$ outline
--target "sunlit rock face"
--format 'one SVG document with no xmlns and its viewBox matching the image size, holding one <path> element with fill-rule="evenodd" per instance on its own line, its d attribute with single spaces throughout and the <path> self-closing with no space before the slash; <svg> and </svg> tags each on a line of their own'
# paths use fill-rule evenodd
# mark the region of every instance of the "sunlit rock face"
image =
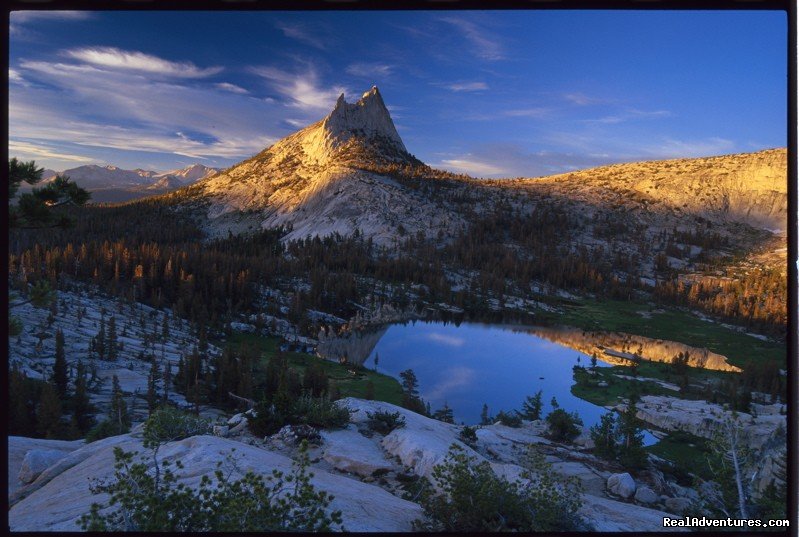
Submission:
<svg viewBox="0 0 799 537">
<path fill-rule="evenodd" d="M 388 171 L 400 166 L 422 169 L 424 164 L 407 152 L 377 88 L 373 87 L 354 103 L 347 103 L 342 95 L 327 117 L 279 141 L 259 154 L 199 183 L 194 188 L 178 193 L 185 207 L 199 207 L 206 216 L 205 229 L 210 236 L 224 236 L 280 226 L 292 226 L 286 240 L 337 234 L 348 236 L 358 232 L 380 244 L 390 244 L 404 233 L 434 236 L 440 232 L 448 234 L 463 223 L 462 218 L 419 193 L 398 183 Z"/>
<path fill-rule="evenodd" d="M 689 355 L 688 366 L 720 371 L 741 372 L 740 368 L 727 363 L 726 357 L 703 348 L 694 347 L 673 341 L 663 340 L 616 332 L 593 332 L 572 328 L 553 328 L 537 327 L 528 331 L 559 344 L 572 348 L 590 356 L 596 354 L 597 359 L 613 365 L 629 365 L 636 357 L 649 361 L 670 363 L 673 358 L 681 353 Z"/>
</svg>

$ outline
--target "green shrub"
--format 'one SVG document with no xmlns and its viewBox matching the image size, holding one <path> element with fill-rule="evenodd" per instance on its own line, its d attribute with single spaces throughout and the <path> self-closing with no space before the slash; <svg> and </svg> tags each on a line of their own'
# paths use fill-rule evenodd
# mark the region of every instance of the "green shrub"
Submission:
<svg viewBox="0 0 799 537">
<path fill-rule="evenodd" d="M 129 427 L 121 426 L 117 421 L 105 420 L 92 427 L 88 432 L 85 439 L 86 443 L 90 443 L 105 438 L 125 434 L 129 432 Z"/>
<path fill-rule="evenodd" d="M 320 397 L 313 397 L 309 394 L 305 394 L 294 402 L 288 422 L 293 425 L 300 424 L 304 424 L 319 428 L 344 428 L 349 422 L 350 416 L 350 412 L 348 408 L 337 405 L 326 396 Z"/>
<path fill-rule="evenodd" d="M 386 435 L 397 428 L 401 428 L 405 426 L 405 418 L 398 412 L 378 411 L 374 413 L 367 412 L 367 417 L 369 421 L 367 423 L 370 429 L 381 434 Z"/>
<path fill-rule="evenodd" d="M 308 471 L 307 445 L 303 444 L 299 461 L 295 462 L 292 473 L 287 476 L 275 469 L 267 478 L 249 471 L 238 481 L 231 482 L 228 474 L 221 472 L 221 461 L 214 474 L 216 483 L 208 476 L 203 476 L 197 491 L 177 482 L 177 477 L 166 461 L 159 464 L 153 451 L 153 459 L 159 471 L 151 472 L 144 462 L 133 462 L 134 453 L 127 453 L 115 447 L 115 479 L 112 483 L 92 486 L 92 493 L 106 493 L 110 495 L 109 506 L 119 506 L 114 511 L 100 514 L 105 507 L 94 502 L 89 513 L 82 516 L 78 522 L 82 529 L 92 531 L 183 532 L 246 532 L 296 531 L 309 532 L 341 529 L 341 511 L 325 513 L 334 497 L 323 491 L 316 491 L 310 481 L 312 475 Z M 183 465 L 177 460 L 176 468 L 182 471 Z"/>
<path fill-rule="evenodd" d="M 522 420 L 520 416 L 509 412 L 500 411 L 496 416 L 495 419 L 503 425 L 514 428 L 519 428 L 522 424 Z"/>
<path fill-rule="evenodd" d="M 557 477 L 541 456 L 531 456 L 531 461 L 522 476 L 525 481 L 509 481 L 496 475 L 487 461 L 478 462 L 454 444 L 443 463 L 434 467 L 430 484 L 422 493 L 420 502 L 426 519 L 414 521 L 414 529 L 424 531 L 450 532 L 541 531 L 564 531 L 585 529 L 585 524 L 577 514 L 581 504 L 579 482 L 573 478 L 562 480 Z"/>
<path fill-rule="evenodd" d="M 304 394 L 290 404 L 286 413 L 281 412 L 276 405 L 263 401 L 255 407 L 256 416 L 248 420 L 248 426 L 253 434 L 263 436 L 274 434 L 286 425 L 307 425 L 318 428 L 343 428 L 349 423 L 350 415 L 349 409 L 337 405 L 326 396 L 316 398 L 308 394 Z"/>
<path fill-rule="evenodd" d="M 156 409 L 144 424 L 144 433 L 145 445 L 152 444 L 158 444 L 187 438 L 193 436 L 206 434 L 212 430 L 208 421 L 195 415 L 170 406 L 164 406 Z"/>
<path fill-rule="evenodd" d="M 459 439 L 468 445 L 472 445 L 476 443 L 478 439 L 476 432 L 477 428 L 476 426 L 464 426 L 459 433 Z"/>
<path fill-rule="evenodd" d="M 564 409 L 558 408 L 550 413 L 546 418 L 549 428 L 549 432 L 548 437 L 553 440 L 561 442 L 570 442 L 576 438 L 581 432 L 579 426 L 582 426 L 582 421 L 576 413 L 567 413 Z"/>
</svg>

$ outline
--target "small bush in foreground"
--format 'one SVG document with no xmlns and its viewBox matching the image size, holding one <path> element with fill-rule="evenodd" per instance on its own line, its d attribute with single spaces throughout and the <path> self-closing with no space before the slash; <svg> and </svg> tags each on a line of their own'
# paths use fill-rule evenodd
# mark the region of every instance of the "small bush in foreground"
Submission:
<svg viewBox="0 0 799 537">
<path fill-rule="evenodd" d="M 398 412 L 379 411 L 372 413 L 367 411 L 368 425 L 370 429 L 381 434 L 386 435 L 394 430 L 405 426 L 405 418 Z"/>
<path fill-rule="evenodd" d="M 561 408 L 557 408 L 547 415 L 546 420 L 549 427 L 549 438 L 556 441 L 563 442 L 572 442 L 581 432 L 580 427 L 583 423 L 576 413 L 570 413 Z"/>
<path fill-rule="evenodd" d="M 106 493 L 110 495 L 109 506 L 119 506 L 109 514 L 101 514 L 102 505 L 94 503 L 89 513 L 82 516 L 78 523 L 82 529 L 92 531 L 130 531 L 147 532 L 166 531 L 209 532 L 327 531 L 341 528 L 341 511 L 325 512 L 334 497 L 323 491 L 316 491 L 310 481 L 313 474 L 308 472 L 307 446 L 303 444 L 299 461 L 295 463 L 292 473 L 286 476 L 277 470 L 265 478 L 250 471 L 237 481 L 230 481 L 229 474 L 222 471 L 220 461 L 214 474 L 216 484 L 207 476 L 202 477 L 198 490 L 194 490 L 177 481 L 177 477 L 166 461 L 160 464 L 160 472 L 150 472 L 146 463 L 133 461 L 135 453 L 126 453 L 120 448 L 115 448 L 115 482 L 93 487 L 93 493 Z M 177 469 L 184 469 L 179 460 L 176 464 Z M 158 462 L 153 454 L 157 469 Z"/>
<path fill-rule="evenodd" d="M 473 426 L 463 426 L 459 433 L 459 439 L 470 446 L 474 444 L 479 440 L 476 433 L 477 427 Z"/>
<path fill-rule="evenodd" d="M 198 435 L 206 434 L 212 430 L 208 421 L 192 414 L 169 406 L 164 406 L 155 410 L 144 424 L 144 433 L 145 443 L 156 444 L 183 439 Z"/>
<path fill-rule="evenodd" d="M 487 461 L 477 462 L 460 448 L 453 444 L 444 462 L 434 468 L 431 483 L 422 494 L 420 503 L 424 511 L 425 519 L 414 521 L 415 530 L 445 532 L 546 531 L 571 531 L 585 529 L 585 524 L 577 513 L 581 505 L 581 492 L 578 481 L 574 478 L 560 479 L 551 469 L 540 454 L 531 451 L 521 480 L 512 482 L 496 475 Z"/>
<path fill-rule="evenodd" d="M 498 421 L 503 425 L 514 428 L 518 428 L 522 426 L 522 421 L 521 417 L 515 414 L 509 413 L 504 412 L 506 411 L 500 411 L 494 419 Z"/>
</svg>

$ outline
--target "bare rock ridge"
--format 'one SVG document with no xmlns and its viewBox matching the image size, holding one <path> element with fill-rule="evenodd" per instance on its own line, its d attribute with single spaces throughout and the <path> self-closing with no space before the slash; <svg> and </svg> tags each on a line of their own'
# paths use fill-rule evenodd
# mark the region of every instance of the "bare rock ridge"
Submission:
<svg viewBox="0 0 799 537">
<path fill-rule="evenodd" d="M 368 92 L 364 93 L 360 100 L 352 104 L 346 103 L 343 92 L 338 99 L 334 109 L 324 121 L 325 129 L 333 136 L 343 141 L 355 134 L 360 133 L 370 138 L 383 137 L 403 152 L 407 151 L 391 119 L 378 88 L 374 85 Z"/>
<path fill-rule="evenodd" d="M 787 161 L 785 148 L 740 155 L 620 164 L 534 179 L 475 181 L 433 170 L 409 153 L 397 131 L 378 89 L 374 86 L 357 101 L 349 104 L 341 94 L 329 116 L 284 138 L 253 157 L 173 194 L 180 205 L 197 210 L 199 218 L 211 239 L 284 225 L 294 228 L 286 240 L 335 234 L 350 235 L 357 231 L 383 245 L 396 243 L 408 235 L 451 236 L 461 230 L 470 215 L 493 210 L 504 199 L 524 208 L 560 200 L 572 206 L 574 212 L 592 216 L 598 211 L 619 210 L 648 222 L 650 229 L 674 229 L 690 214 L 720 224 L 735 221 L 777 232 L 784 230 L 787 214 Z M 403 180 L 408 177 L 422 180 L 424 187 Z"/>
<path fill-rule="evenodd" d="M 341 96 L 330 114 L 323 119 L 279 141 L 259 154 L 212 177 L 179 194 L 202 208 L 206 216 L 206 230 L 211 237 L 250 232 L 282 225 L 293 226 L 288 239 L 338 234 L 351 235 L 357 230 L 379 243 L 389 243 L 401 235 L 400 230 L 428 235 L 449 229 L 462 220 L 449 211 L 436 208 L 436 204 L 421 194 L 405 187 L 390 176 L 374 170 L 391 166 L 422 166 L 421 162 L 408 153 L 394 125 L 377 87 L 373 87 L 357 102 L 350 104 Z"/>
</svg>

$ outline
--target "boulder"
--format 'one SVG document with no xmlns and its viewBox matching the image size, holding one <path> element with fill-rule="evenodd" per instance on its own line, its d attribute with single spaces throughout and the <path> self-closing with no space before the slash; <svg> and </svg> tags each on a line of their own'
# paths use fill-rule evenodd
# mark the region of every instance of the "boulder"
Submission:
<svg viewBox="0 0 799 537">
<path fill-rule="evenodd" d="M 324 443 L 323 459 L 333 465 L 336 469 L 366 477 L 380 471 L 388 471 L 395 469 L 395 465 L 387 458 L 378 444 L 360 434 L 354 425 L 350 425 L 347 429 L 335 431 L 323 431 L 321 435 Z"/>
<path fill-rule="evenodd" d="M 63 458 L 68 454 L 60 450 L 36 449 L 27 451 L 17 476 L 21 482 L 27 484 L 33 482 L 43 471 Z"/>
<path fill-rule="evenodd" d="M 226 425 L 214 425 L 213 428 L 213 435 L 216 436 L 223 437 L 227 437 L 229 433 L 230 428 Z"/>
<path fill-rule="evenodd" d="M 234 427 L 240 423 L 241 421 L 246 419 L 245 415 L 242 413 L 238 413 L 231 417 L 227 422 L 230 427 Z"/>
<path fill-rule="evenodd" d="M 13 494 L 20 486 L 24 485 L 18 477 L 24 458 L 30 450 L 36 449 L 61 451 L 65 455 L 82 447 L 84 444 L 83 440 L 68 441 L 29 438 L 16 436 L 7 436 L 7 461 L 8 495 Z"/>
<path fill-rule="evenodd" d="M 684 513 L 692 504 L 691 499 L 680 497 L 675 498 L 668 498 L 665 502 L 665 507 L 667 511 L 679 515 Z"/>
<path fill-rule="evenodd" d="M 607 481 L 607 490 L 612 494 L 627 499 L 633 496 L 636 491 L 636 484 L 630 473 L 622 473 L 618 474 L 612 474 Z"/>
<path fill-rule="evenodd" d="M 248 431 L 248 420 L 245 418 L 241 419 L 236 425 L 229 429 L 228 434 L 229 436 L 233 436 L 242 434 Z"/>
<path fill-rule="evenodd" d="M 634 498 L 637 502 L 645 504 L 652 504 L 657 502 L 659 498 L 657 494 L 650 488 L 645 486 L 637 488 Z"/>
</svg>

